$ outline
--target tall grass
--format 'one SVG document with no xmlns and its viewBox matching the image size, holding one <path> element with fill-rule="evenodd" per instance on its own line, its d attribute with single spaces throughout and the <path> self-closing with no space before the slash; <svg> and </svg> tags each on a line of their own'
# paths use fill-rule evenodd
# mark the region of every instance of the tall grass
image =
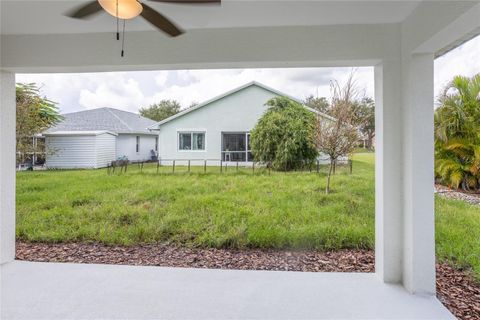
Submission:
<svg viewBox="0 0 480 320">
<path fill-rule="evenodd" d="M 341 169 L 334 178 L 332 195 L 324 195 L 326 168 L 321 167 L 321 174 L 304 172 L 288 173 L 270 172 L 257 168 L 254 174 L 250 169 L 229 168 L 221 174 L 218 166 L 209 168 L 207 174 L 202 173 L 204 167 L 191 167 L 193 173 L 186 173 L 187 167 L 177 167 L 175 175 L 170 173 L 172 167 L 162 167 L 158 175 L 155 165 L 146 166 L 141 173 L 137 166 L 130 166 L 126 174 L 107 175 L 105 170 L 22 172 L 17 174 L 17 237 L 24 240 L 57 242 L 72 241 L 98 241 L 109 244 L 121 244 L 148 243 L 160 241 L 207 247 L 310 248 L 318 249 L 369 248 L 373 247 L 373 229 L 374 203 L 372 165 L 361 160 L 354 162 L 354 173 L 349 176 L 347 168 Z"/>
</svg>

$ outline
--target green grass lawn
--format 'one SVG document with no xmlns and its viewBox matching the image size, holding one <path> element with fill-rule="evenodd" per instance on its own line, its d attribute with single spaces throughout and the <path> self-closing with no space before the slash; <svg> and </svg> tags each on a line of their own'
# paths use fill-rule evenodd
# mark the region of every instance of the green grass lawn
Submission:
<svg viewBox="0 0 480 320">
<path fill-rule="evenodd" d="M 278 173 L 256 168 L 254 175 L 251 170 L 230 168 L 221 175 L 218 167 L 210 167 L 205 175 L 202 167 L 192 167 L 192 173 L 186 173 L 187 167 L 176 167 L 176 174 L 171 174 L 171 167 L 162 167 L 157 175 L 155 165 L 146 166 L 141 173 L 137 166 L 130 166 L 126 174 L 107 175 L 105 170 L 23 172 L 17 173 L 17 237 L 21 240 L 55 242 L 80 241 L 99 241 L 104 243 L 129 245 L 137 243 L 168 242 L 191 246 L 238 248 L 250 247 L 263 248 L 304 248 L 309 249 L 374 248 L 374 154 L 355 155 L 353 175 L 348 174 L 348 168 L 340 168 L 332 181 L 333 194 L 324 195 L 327 168 L 322 167 L 319 174 L 304 172 Z M 472 267 L 480 280 L 480 208 L 455 200 L 436 199 L 437 254 L 440 259 L 447 259 L 464 268 Z"/>
</svg>

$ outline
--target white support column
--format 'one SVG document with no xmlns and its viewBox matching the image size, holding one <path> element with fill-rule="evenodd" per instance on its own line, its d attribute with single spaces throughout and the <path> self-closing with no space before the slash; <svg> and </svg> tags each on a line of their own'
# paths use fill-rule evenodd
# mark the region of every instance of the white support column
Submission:
<svg viewBox="0 0 480 320">
<path fill-rule="evenodd" d="M 434 227 L 434 159 L 433 115 L 434 111 L 433 84 L 433 54 L 415 54 L 404 58 L 402 65 L 402 107 L 404 122 L 404 150 L 403 154 L 404 168 L 404 222 L 403 285 L 412 293 L 435 294 L 435 250 Z"/>
<path fill-rule="evenodd" d="M 375 190 L 376 194 L 375 207 L 376 212 L 375 219 L 375 266 L 376 272 L 383 281 L 389 283 L 399 283 L 402 279 L 402 230 L 403 226 L 402 209 L 402 193 L 403 189 L 402 178 L 402 143 L 401 98 L 399 89 L 401 85 L 401 70 L 399 61 L 385 61 L 380 65 L 375 66 L 375 100 L 376 104 L 375 119 L 376 133 Z"/>
<path fill-rule="evenodd" d="M 376 261 L 376 272 L 385 283 L 401 282 L 410 293 L 435 294 L 435 254 L 434 231 L 434 197 L 433 193 L 434 183 L 433 164 L 434 158 L 433 135 L 433 54 L 413 54 L 401 61 L 386 61 L 375 67 L 376 131 L 376 241 L 375 245 Z"/>
<path fill-rule="evenodd" d="M 15 75 L 11 73 L 0 71 L 0 265 L 13 260 L 15 256 L 15 157 L 15 133 L 16 113 L 15 90 Z"/>
</svg>

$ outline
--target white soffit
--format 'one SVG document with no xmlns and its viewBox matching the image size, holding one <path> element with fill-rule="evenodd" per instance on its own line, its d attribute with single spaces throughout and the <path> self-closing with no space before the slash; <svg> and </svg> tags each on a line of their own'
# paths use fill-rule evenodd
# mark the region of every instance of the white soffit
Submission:
<svg viewBox="0 0 480 320">
<path fill-rule="evenodd" d="M 164 14 L 184 29 L 258 27 L 281 26 L 334 25 L 396 23 L 404 20 L 416 7 L 420 1 L 320 1 L 275 1 L 223 0 L 221 5 L 182 5 L 159 3 L 146 0 L 147 4 Z M 113 17 L 103 12 L 85 21 L 68 18 L 63 15 L 66 11 L 87 1 L 80 1 L 0 0 L 2 5 L 1 16 L 1 28 L 2 34 L 53 34 L 114 32 L 116 28 L 116 23 Z M 154 30 L 152 26 L 140 18 L 127 21 L 127 31 L 135 31 Z"/>
</svg>

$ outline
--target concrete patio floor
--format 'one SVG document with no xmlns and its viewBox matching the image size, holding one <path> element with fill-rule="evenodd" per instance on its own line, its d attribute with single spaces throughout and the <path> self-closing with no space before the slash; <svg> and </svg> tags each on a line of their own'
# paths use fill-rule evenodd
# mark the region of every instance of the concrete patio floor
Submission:
<svg viewBox="0 0 480 320">
<path fill-rule="evenodd" d="M 400 286 L 383 284 L 375 274 L 345 273 L 320 273 L 220 270 L 107 265 L 46 263 L 15 261 L 1 266 L 2 290 L 1 319 L 188 319 L 381 319 L 455 319 L 436 298 L 426 296 L 410 295 Z"/>
</svg>

